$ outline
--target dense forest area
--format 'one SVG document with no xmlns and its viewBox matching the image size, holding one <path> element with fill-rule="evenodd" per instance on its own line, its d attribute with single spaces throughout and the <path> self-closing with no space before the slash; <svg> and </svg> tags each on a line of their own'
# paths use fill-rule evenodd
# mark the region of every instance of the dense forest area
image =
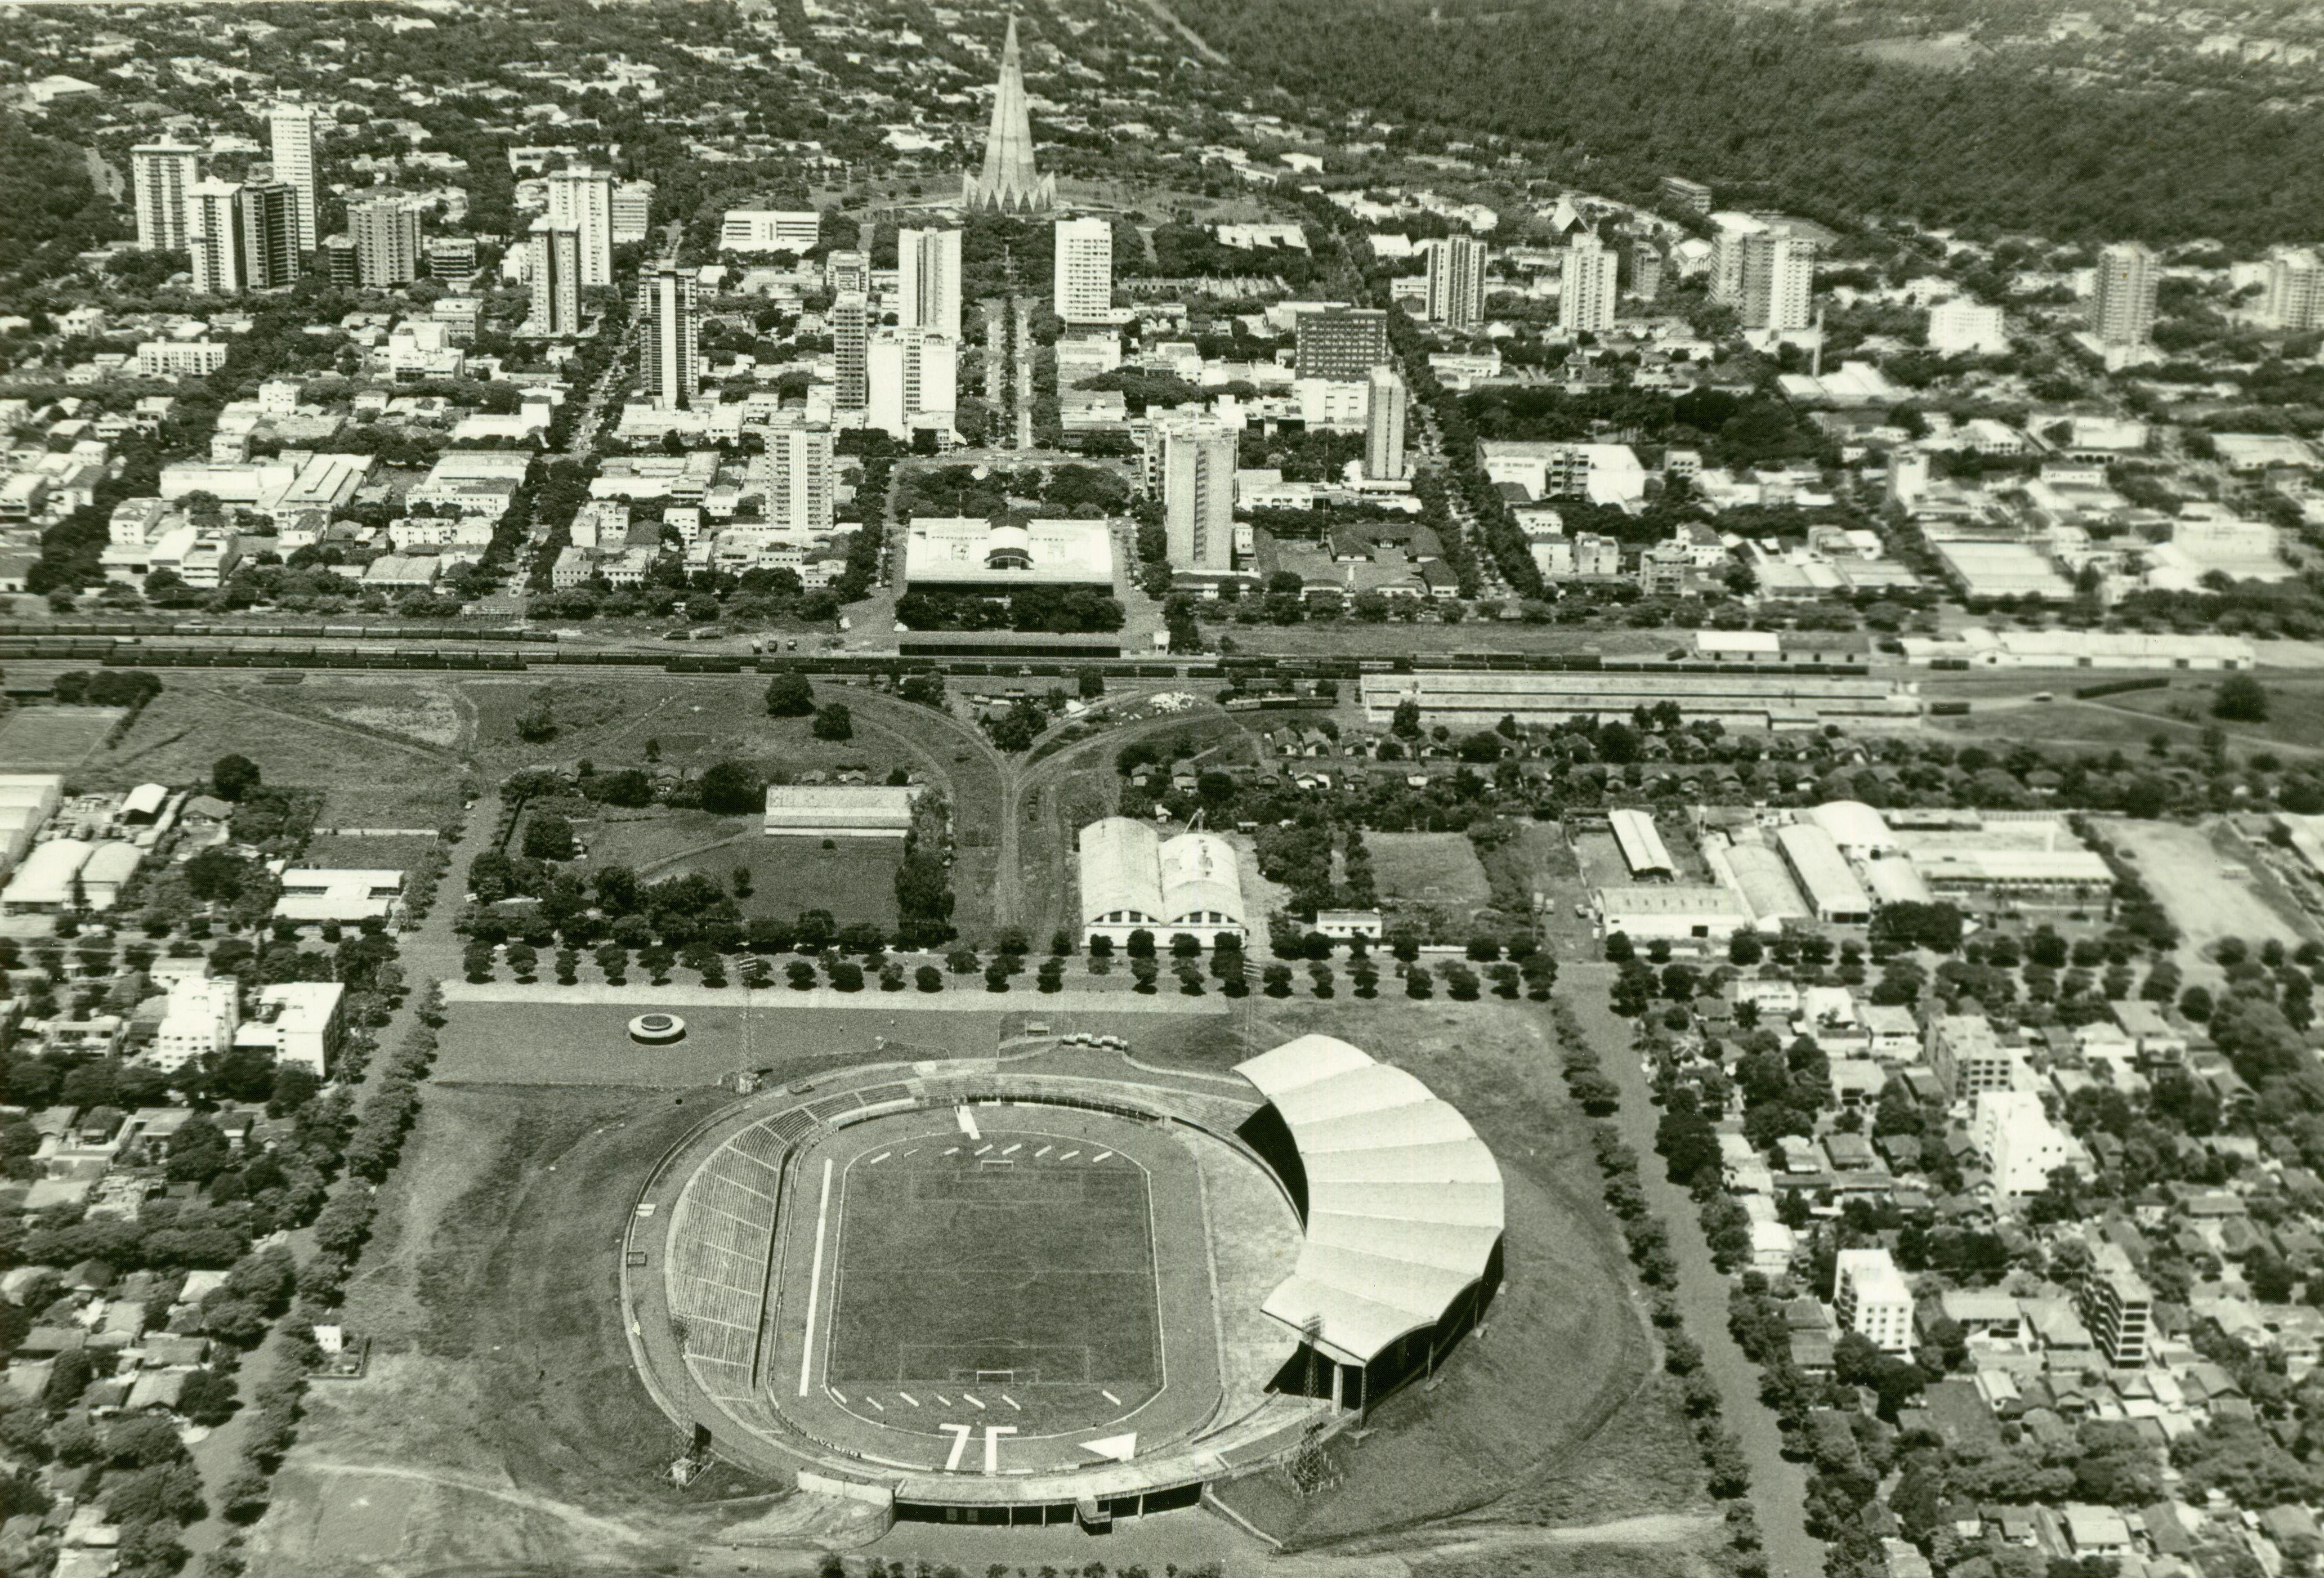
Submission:
<svg viewBox="0 0 2324 1578">
<path fill-rule="evenodd" d="M 1962 75 L 1877 64 L 1849 51 L 1847 39 L 1814 16 L 1642 0 L 1183 0 L 1177 10 L 1241 69 L 1286 88 L 1452 135 L 1491 134 L 1537 140 L 1566 152 L 1598 189 L 1644 197 L 1661 174 L 1680 174 L 1832 222 L 1885 214 L 1981 233 L 2028 230 L 2064 240 L 2216 238 L 2240 248 L 2324 234 L 2324 128 L 2314 116 L 2274 113 L 2246 98 L 2086 90 L 2010 68 Z"/>
</svg>

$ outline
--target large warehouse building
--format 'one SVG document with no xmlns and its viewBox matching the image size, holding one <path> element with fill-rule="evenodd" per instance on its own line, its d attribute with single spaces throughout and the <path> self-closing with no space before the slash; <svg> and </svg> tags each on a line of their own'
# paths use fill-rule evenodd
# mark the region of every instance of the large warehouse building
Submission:
<svg viewBox="0 0 2324 1578">
<path fill-rule="evenodd" d="M 1302 1388 L 1343 1407 L 1360 1407 L 1400 1380 L 1431 1369 L 1489 1302 L 1502 1276 L 1503 1184 L 1493 1155 L 1461 1113 L 1413 1076 L 1335 1038 L 1308 1034 L 1238 1066 L 1237 1071 L 1268 1101 L 1239 1130 L 1276 1172 L 1299 1214 L 1304 1232 L 1296 1265 L 1262 1304 L 1264 1312 L 1299 1334 L 1308 1363 L 1305 1375 L 1287 1366 Z"/>
<path fill-rule="evenodd" d="M 770 836 L 904 838 L 910 829 L 918 788 L 875 785 L 788 786 L 770 786 L 765 792 L 763 831 Z"/>
<path fill-rule="evenodd" d="M 1206 949 L 1230 935 L 1240 944 L 1249 936 L 1238 855 L 1231 843 L 1214 834 L 1190 831 L 1165 840 L 1151 824 L 1128 817 L 1107 817 L 1085 826 L 1080 835 L 1079 866 L 1084 946 L 1102 936 L 1117 947 L 1126 946 L 1135 931 L 1148 931 L 1162 949 L 1179 933 L 1194 936 Z"/>
</svg>

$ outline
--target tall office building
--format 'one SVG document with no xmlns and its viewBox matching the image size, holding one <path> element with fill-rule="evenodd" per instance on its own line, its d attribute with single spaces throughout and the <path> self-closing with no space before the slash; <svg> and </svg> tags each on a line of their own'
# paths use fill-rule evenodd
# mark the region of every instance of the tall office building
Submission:
<svg viewBox="0 0 2324 1578">
<path fill-rule="evenodd" d="M 1484 242 L 1470 236 L 1455 236 L 1426 242 L 1426 315 L 1429 320 L 1461 331 L 1473 329 L 1483 318 L 1486 249 Z"/>
<path fill-rule="evenodd" d="M 783 412 L 767 427 L 762 452 L 750 462 L 745 484 L 761 496 L 764 518 L 772 526 L 809 537 L 827 532 L 832 526 L 836 475 L 834 433 L 830 424 L 807 421 L 797 412 Z"/>
<path fill-rule="evenodd" d="M 2304 248 L 2275 248 L 2269 256 L 2269 272 L 2263 300 L 2263 311 L 2268 322 L 2279 329 L 2301 330 L 2316 327 L 2324 319 L 2324 267 L 2314 250 Z"/>
<path fill-rule="evenodd" d="M 1238 462 L 1238 433 L 1223 421 L 1205 417 L 1166 420 L 1157 435 L 1161 448 L 1161 480 L 1165 509 L 1167 557 L 1173 568 L 1181 572 L 1220 572 L 1232 569 L 1234 475 Z"/>
<path fill-rule="evenodd" d="M 1319 378 L 1338 381 L 1360 379 L 1390 360 L 1386 311 L 1375 309 L 1333 308 L 1302 312 L 1295 321 L 1296 378 Z"/>
<path fill-rule="evenodd" d="M 1369 375 L 1364 475 L 1373 481 L 1402 481 L 1406 475 L 1405 448 L 1408 392 L 1403 379 L 1392 366 L 1373 367 Z"/>
<path fill-rule="evenodd" d="M 420 216 L 416 204 L 401 198 L 381 198 L 348 205 L 348 230 L 357 253 L 359 281 L 365 286 L 392 287 L 410 283 L 418 277 L 420 256 Z"/>
<path fill-rule="evenodd" d="M 289 186 L 293 195 L 294 215 L 293 247 L 302 255 L 318 245 L 318 195 L 315 170 L 318 111 L 309 106 L 285 105 L 275 107 L 268 115 L 273 181 Z"/>
<path fill-rule="evenodd" d="M 688 407 L 698 391 L 700 325 L 696 296 L 696 280 L 694 272 L 666 263 L 655 268 L 645 281 L 645 311 L 646 374 L 651 402 L 657 410 L 670 411 Z"/>
<path fill-rule="evenodd" d="M 166 143 L 138 145 L 131 150 L 132 175 L 139 247 L 150 251 L 180 251 L 187 249 L 189 231 L 189 193 L 199 180 L 199 151 L 190 146 Z"/>
<path fill-rule="evenodd" d="M 1055 178 L 1038 173 L 1018 41 L 1016 19 L 1012 14 L 1008 24 L 981 173 L 963 175 L 963 206 L 973 211 L 991 210 L 1011 213 L 1038 213 L 1055 207 Z"/>
<path fill-rule="evenodd" d="M 2096 269 L 2089 316 L 2089 329 L 2103 346 L 2135 346 L 2147 344 L 2154 319 L 2160 266 L 2156 254 L 2142 244 L 2128 242 L 2111 245 L 2101 251 Z"/>
<path fill-rule="evenodd" d="M 961 231 L 947 229 L 902 229 L 899 236 L 898 320 L 900 328 L 929 330 L 958 341 L 961 328 Z"/>
<path fill-rule="evenodd" d="M 552 225 L 575 231 L 582 287 L 606 286 L 613 282 L 613 177 L 609 171 L 574 167 L 551 172 L 547 179 L 549 203 L 547 217 Z"/>
<path fill-rule="evenodd" d="M 1615 328 L 1619 255 L 1606 247 L 1593 232 L 1578 232 L 1565 251 L 1560 301 L 1560 328 L 1568 333 L 1606 334 Z"/>
<path fill-rule="evenodd" d="M 529 272 L 531 303 L 526 330 L 537 336 L 567 336 L 578 334 L 582 328 L 580 245 L 577 230 L 545 217 L 534 220 L 529 232 Z"/>
<path fill-rule="evenodd" d="M 836 296 L 829 314 L 834 349 L 836 386 L 835 405 L 842 410 L 862 410 L 868 403 L 867 364 L 869 335 L 869 309 L 867 297 L 861 291 L 844 291 Z"/>
<path fill-rule="evenodd" d="M 650 234 L 652 201 L 656 188 L 651 181 L 622 181 L 615 184 L 611 194 L 611 238 L 615 245 L 645 241 Z"/>
<path fill-rule="evenodd" d="M 1057 316 L 1068 322 L 1101 322 L 1110 319 L 1112 296 L 1112 235 L 1111 223 L 1101 217 L 1059 220 L 1055 225 L 1055 261 L 1052 305 Z"/>
<path fill-rule="evenodd" d="M 938 418 L 947 429 L 957 406 L 957 345 L 954 339 L 930 330 L 900 328 L 883 329 L 872 337 L 867 349 L 867 425 L 908 441 L 916 426 L 935 426 Z"/>
</svg>

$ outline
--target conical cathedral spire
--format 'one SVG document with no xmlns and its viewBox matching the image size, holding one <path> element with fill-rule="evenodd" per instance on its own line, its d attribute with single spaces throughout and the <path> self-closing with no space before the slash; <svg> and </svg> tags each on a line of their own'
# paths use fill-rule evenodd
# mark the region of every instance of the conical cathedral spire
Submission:
<svg viewBox="0 0 2324 1578">
<path fill-rule="evenodd" d="M 1018 39 L 1016 16 L 1012 13 L 1008 24 L 982 171 L 978 175 L 964 177 L 963 201 L 969 209 L 996 209 L 1006 212 L 1035 212 L 1049 209 L 1055 203 L 1055 178 L 1040 176 L 1037 171 Z"/>
</svg>

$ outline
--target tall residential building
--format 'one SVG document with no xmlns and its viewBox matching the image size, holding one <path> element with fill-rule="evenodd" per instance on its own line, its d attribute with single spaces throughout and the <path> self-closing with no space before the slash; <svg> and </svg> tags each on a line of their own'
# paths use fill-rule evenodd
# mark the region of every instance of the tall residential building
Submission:
<svg viewBox="0 0 2324 1578">
<path fill-rule="evenodd" d="M 916 426 L 936 424 L 915 421 L 918 418 L 941 419 L 947 429 L 957 406 L 957 343 L 947 336 L 916 328 L 881 329 L 871 338 L 867 352 L 867 425 L 908 440 Z"/>
<path fill-rule="evenodd" d="M 666 263 L 654 269 L 645 281 L 645 313 L 646 374 L 650 396 L 655 408 L 668 411 L 689 406 L 698 391 L 700 324 L 696 299 L 696 281 L 694 272 Z"/>
<path fill-rule="evenodd" d="M 1386 311 L 1375 309 L 1333 308 L 1302 312 L 1295 321 L 1296 378 L 1342 381 L 1367 378 L 1374 369 L 1391 361 Z"/>
<path fill-rule="evenodd" d="M 356 249 L 360 283 L 369 286 L 391 287 L 409 283 L 418 277 L 420 256 L 420 215 L 415 204 L 400 198 L 381 198 L 348 205 L 348 231 Z"/>
<path fill-rule="evenodd" d="M 1460 331 L 1473 329 L 1481 322 L 1484 309 L 1486 248 L 1484 242 L 1471 236 L 1455 236 L 1426 242 L 1426 318 Z"/>
<path fill-rule="evenodd" d="M 1157 435 L 1161 448 L 1161 479 L 1165 510 L 1167 559 L 1180 572 L 1220 572 L 1232 569 L 1234 475 L 1238 463 L 1238 433 L 1225 422 L 1204 417 L 1166 420 Z"/>
<path fill-rule="evenodd" d="M 825 286 L 835 293 L 853 291 L 869 294 L 871 291 L 871 263 L 869 252 L 862 249 L 834 249 L 825 257 Z"/>
<path fill-rule="evenodd" d="M 612 172 L 581 166 L 552 171 L 547 179 L 549 203 L 547 217 L 551 225 L 572 229 L 576 234 L 582 287 L 606 286 L 613 282 L 613 234 Z"/>
<path fill-rule="evenodd" d="M 189 234 L 189 194 L 199 180 L 199 151 L 190 146 L 164 143 L 136 145 L 131 152 L 132 176 L 139 247 L 151 251 L 180 251 L 187 249 Z"/>
<path fill-rule="evenodd" d="M 242 247 L 239 183 L 212 178 L 197 183 L 188 193 L 188 245 L 191 261 L 193 291 L 205 295 L 235 295 L 244 288 L 245 272 Z"/>
<path fill-rule="evenodd" d="M 961 327 L 961 230 L 948 229 L 903 229 L 899 235 L 898 320 L 899 328 L 926 329 L 959 341 Z"/>
<path fill-rule="evenodd" d="M 2141 243 L 2128 242 L 2111 245 L 2101 251 L 2096 270 L 2089 314 L 2089 328 L 2097 339 L 2104 346 L 2137 346 L 2148 343 L 2154 318 L 2161 264 L 2155 254 Z"/>
<path fill-rule="evenodd" d="M 1962 297 L 1932 305 L 1926 334 L 1928 348 L 1942 355 L 2003 355 L 2008 350 L 2006 319 L 2002 308 L 1981 304 Z"/>
<path fill-rule="evenodd" d="M 2324 267 L 2314 250 L 2304 248 L 2276 248 L 2271 254 L 2262 309 L 2269 322 L 2278 328 L 2297 331 L 2317 327 L 2324 320 Z M 141 238 L 143 234 L 143 209 L 141 205 Z"/>
<path fill-rule="evenodd" d="M 1036 213 L 1049 210 L 1056 202 L 1055 177 L 1038 173 L 1018 41 L 1016 19 L 1012 14 L 1007 27 L 982 171 L 963 177 L 962 205 L 972 211 L 992 210 L 1011 213 Z"/>
<path fill-rule="evenodd" d="M 835 298 L 828 316 L 833 338 L 836 387 L 835 406 L 843 410 L 862 410 L 868 403 L 867 364 L 869 335 L 869 305 L 862 291 L 844 291 Z"/>
<path fill-rule="evenodd" d="M 1112 295 L 1112 235 L 1111 223 L 1101 217 L 1062 220 L 1056 222 L 1053 307 L 1057 316 L 1068 322 L 1102 322 L 1110 318 Z"/>
<path fill-rule="evenodd" d="M 1560 301 L 1560 328 L 1567 333 L 1605 334 L 1614 328 L 1618 285 L 1618 254 L 1607 248 L 1595 234 L 1585 231 L 1577 234 L 1565 251 Z"/>
<path fill-rule="evenodd" d="M 2139 1369 L 2144 1366 L 2153 1310 L 2153 1297 L 2151 1287 L 2136 1271 L 2123 1250 L 2113 1242 L 2100 1242 L 2092 1252 L 2092 1269 L 2079 1289 L 2078 1310 L 2098 1349 L 2113 1369 Z"/>
<path fill-rule="evenodd" d="M 1840 1250 L 1837 1258 L 1833 1299 L 1834 1314 L 1843 1330 L 1863 1335 L 1884 1352 L 1910 1355 L 1914 1306 L 1910 1287 L 1886 1249 L 1852 1249 Z"/>
<path fill-rule="evenodd" d="M 309 106 L 285 105 L 275 107 L 268 115 L 273 181 L 288 186 L 293 194 L 294 217 L 293 246 L 302 255 L 318 245 L 318 194 L 315 171 L 318 111 Z"/>
<path fill-rule="evenodd" d="M 1664 258 L 1657 245 L 1650 239 L 1635 242 L 1631 251 L 1632 269 L 1631 292 L 1641 301 L 1652 302 L 1657 299 L 1664 268 Z"/>
<path fill-rule="evenodd" d="M 807 537 L 828 533 L 832 524 L 837 471 L 833 430 L 829 424 L 807 421 L 797 412 L 782 412 L 767 428 L 762 452 L 749 463 L 745 486 L 761 496 L 763 515 L 769 525 Z"/>
<path fill-rule="evenodd" d="M 612 242 L 616 245 L 646 241 L 651 227 L 651 207 L 656 187 L 651 181 L 622 181 L 615 184 L 612 190 L 610 212 Z"/>
<path fill-rule="evenodd" d="M 321 260 L 321 272 L 333 286 L 350 289 L 359 287 L 363 281 L 357 244 L 352 235 L 341 234 L 323 237 L 317 250 Z"/>
<path fill-rule="evenodd" d="M 1736 305 L 1742 327 L 1784 332 L 1806 328 L 1812 321 L 1812 296 L 1816 247 L 1812 241 L 1770 230 L 1747 235 L 1740 239 L 1741 266 L 1740 296 Z"/>
<path fill-rule="evenodd" d="M 2025 1058 L 2021 1049 L 2000 1042 L 1989 1020 L 1980 1014 L 1935 1015 L 1930 1021 L 1925 1036 L 1925 1051 L 1931 1068 L 1950 1101 L 1967 1101 L 1985 1093 L 2014 1090 Z"/>
<path fill-rule="evenodd" d="M 1402 481 L 1406 475 L 1405 444 L 1409 394 L 1403 380 L 1392 366 L 1376 366 L 1370 372 L 1366 419 L 1366 445 L 1363 475 L 1373 481 Z"/>
<path fill-rule="evenodd" d="M 295 197 L 291 188 L 280 182 L 248 185 L 212 180 L 198 183 L 189 192 L 188 246 L 192 260 L 194 289 L 202 294 L 226 295 L 289 286 L 298 269 Z"/>
<path fill-rule="evenodd" d="M 578 231 L 545 217 L 534 220 L 529 232 L 529 274 L 531 305 L 525 329 L 531 334 L 549 336 L 577 335 L 582 328 L 581 266 Z"/>
</svg>

